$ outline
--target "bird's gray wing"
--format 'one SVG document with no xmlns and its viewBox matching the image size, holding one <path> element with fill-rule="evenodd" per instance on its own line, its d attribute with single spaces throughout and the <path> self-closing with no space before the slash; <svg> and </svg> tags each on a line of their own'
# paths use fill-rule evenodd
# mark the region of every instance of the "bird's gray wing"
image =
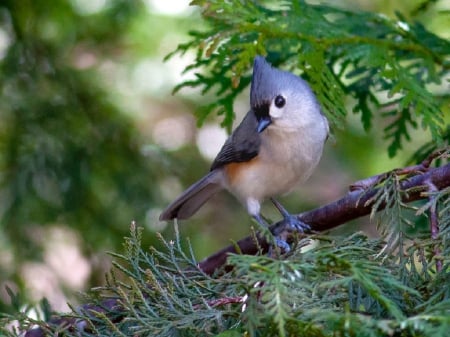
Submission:
<svg viewBox="0 0 450 337">
<path fill-rule="evenodd" d="M 163 211 L 159 219 L 162 221 L 176 218 L 181 219 L 186 219 L 193 215 L 204 203 L 216 193 L 222 189 L 222 172 L 218 171 L 211 172 L 195 183 L 186 190 Z"/>
<path fill-rule="evenodd" d="M 253 111 L 249 111 L 242 121 L 225 143 L 212 164 L 211 171 L 221 167 L 226 164 L 234 162 L 245 162 L 250 160 L 258 154 L 261 143 L 260 135 L 257 130 L 257 120 Z"/>
</svg>

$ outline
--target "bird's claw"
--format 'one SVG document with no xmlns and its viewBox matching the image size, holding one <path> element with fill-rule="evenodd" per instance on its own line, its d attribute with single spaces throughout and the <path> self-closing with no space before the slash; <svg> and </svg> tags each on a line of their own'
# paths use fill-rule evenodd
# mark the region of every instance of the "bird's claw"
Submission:
<svg viewBox="0 0 450 337">
<path fill-rule="evenodd" d="M 275 242 L 275 247 L 274 246 L 270 246 L 268 255 L 271 256 L 275 255 L 274 254 L 274 248 L 276 247 L 279 249 L 279 253 L 283 254 L 288 253 L 289 253 L 291 249 L 290 246 L 284 238 L 280 237 L 276 237 L 274 238 Z"/>
<path fill-rule="evenodd" d="M 276 245 L 280 248 L 281 252 L 286 253 L 290 251 L 290 246 L 287 241 L 289 234 L 294 233 L 303 233 L 311 231 L 311 227 L 307 224 L 302 221 L 297 217 L 291 214 L 276 200 L 272 198 L 271 200 L 275 206 L 280 212 L 283 217 L 283 222 L 282 220 L 280 224 L 275 233 L 275 241 Z"/>
<path fill-rule="evenodd" d="M 310 226 L 301 221 L 296 217 L 291 215 L 285 218 L 280 224 L 276 231 L 276 234 L 274 234 L 275 246 L 279 248 L 281 253 L 284 254 L 290 252 L 291 249 L 288 240 L 289 234 L 294 233 L 303 233 L 308 232 L 311 230 Z M 269 255 L 273 255 L 272 247 L 269 252 Z"/>
<path fill-rule="evenodd" d="M 269 251 L 269 256 L 272 256 L 274 253 L 274 248 L 279 248 L 282 254 L 290 252 L 291 249 L 288 241 L 290 234 L 295 233 L 305 233 L 311 231 L 311 227 L 307 224 L 302 221 L 297 217 L 291 214 L 276 200 L 272 198 L 271 200 L 275 206 L 280 212 L 283 217 L 282 221 L 278 223 L 278 226 L 271 232 L 274 236 L 274 246 L 271 247 Z M 268 225 L 262 217 L 259 214 L 254 216 L 255 220 L 264 228 L 268 228 Z"/>
<path fill-rule="evenodd" d="M 284 218 L 283 223 L 285 229 L 291 232 L 295 232 L 302 233 L 309 232 L 311 231 L 311 227 L 307 224 L 300 220 L 295 216 L 291 215 L 289 215 Z"/>
<path fill-rule="evenodd" d="M 300 220 L 295 216 L 291 215 L 277 200 L 273 198 L 271 198 L 271 200 L 274 205 L 279 211 L 283 217 L 284 218 L 283 223 L 283 229 L 286 229 L 290 231 L 290 232 L 295 231 L 301 233 L 303 233 L 311 231 L 311 230 L 310 226 Z"/>
</svg>

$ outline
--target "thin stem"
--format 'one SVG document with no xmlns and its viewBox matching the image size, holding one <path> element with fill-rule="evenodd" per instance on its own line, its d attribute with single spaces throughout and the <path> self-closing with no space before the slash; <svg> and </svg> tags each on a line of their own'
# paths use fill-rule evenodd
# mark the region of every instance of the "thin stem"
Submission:
<svg viewBox="0 0 450 337">
<path fill-rule="evenodd" d="M 430 222 L 430 226 L 431 236 L 432 240 L 437 240 L 439 233 L 439 223 L 438 219 L 437 210 L 436 196 L 434 192 L 438 191 L 437 187 L 430 180 L 426 180 L 426 184 L 430 193 L 428 197 L 431 202 L 431 206 L 429 210 Z M 440 256 L 441 250 L 438 243 L 436 243 L 433 250 L 433 256 L 436 257 Z M 443 266 L 442 264 L 442 260 L 438 258 L 436 261 L 436 271 L 438 272 L 442 271 Z"/>
</svg>

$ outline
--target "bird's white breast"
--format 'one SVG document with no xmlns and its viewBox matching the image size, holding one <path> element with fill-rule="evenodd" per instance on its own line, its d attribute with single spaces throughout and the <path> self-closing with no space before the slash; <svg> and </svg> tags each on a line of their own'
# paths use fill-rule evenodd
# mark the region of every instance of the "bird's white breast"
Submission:
<svg viewBox="0 0 450 337">
<path fill-rule="evenodd" d="M 306 180 L 311 174 L 318 163 L 322 154 L 323 147 L 328 131 L 328 126 L 325 117 L 313 124 L 300 129 L 294 129 L 278 128 L 272 125 L 261 134 L 262 143 L 258 155 L 247 163 L 241 163 L 236 165 L 244 165 L 234 174 L 233 179 L 228 182 L 228 188 L 242 200 L 245 201 L 250 198 L 260 201 L 265 198 L 284 194 L 290 192 L 297 184 Z"/>
</svg>

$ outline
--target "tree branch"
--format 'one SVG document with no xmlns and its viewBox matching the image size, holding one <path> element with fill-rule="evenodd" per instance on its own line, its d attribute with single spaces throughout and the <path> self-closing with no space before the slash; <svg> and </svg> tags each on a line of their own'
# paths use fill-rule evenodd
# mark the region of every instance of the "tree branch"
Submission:
<svg viewBox="0 0 450 337">
<path fill-rule="evenodd" d="M 297 215 L 300 220 L 310 225 L 312 231 L 325 231 L 343 224 L 351 220 L 370 214 L 373 203 L 373 198 L 377 192 L 377 188 L 366 189 L 356 188 L 353 186 L 362 186 L 366 188 L 380 181 L 381 174 L 364 180 L 365 184 L 354 184 L 346 195 L 340 199 L 327 205 Z M 450 164 L 437 168 L 426 168 L 426 172 L 419 170 L 415 171 L 415 175 L 404 179 L 401 184 L 401 189 L 410 191 L 405 196 L 403 201 L 408 202 L 428 198 L 425 194 L 429 189 L 427 184 L 432 183 L 438 191 L 450 186 Z M 269 244 L 265 239 L 261 238 L 256 241 L 254 236 L 249 236 L 239 241 L 234 245 L 229 246 L 205 259 L 198 264 L 199 268 L 207 274 L 212 274 L 218 269 L 224 266 L 229 253 L 236 253 L 238 249 L 241 254 L 256 254 L 260 248 L 263 253 L 268 252 Z M 109 299 L 102 302 L 102 306 L 94 306 L 90 304 L 83 305 L 76 310 L 88 314 L 93 311 L 102 312 L 107 312 L 121 305 L 116 299 Z M 88 322 L 76 322 L 71 318 L 54 316 L 48 323 L 49 326 L 64 326 L 68 329 L 77 328 Z M 45 337 L 45 331 L 40 327 L 26 332 L 24 337 Z M 271 225 L 271 231 L 276 231 L 281 222 Z M 241 300 L 237 298 L 225 300 L 237 302 Z M 412 173 L 405 168 L 398 172 Z M 385 205 L 381 205 L 378 210 L 384 209 Z M 117 316 L 115 320 L 123 319 Z M 369 180 L 372 184 L 366 184 Z"/>
<path fill-rule="evenodd" d="M 354 189 L 348 192 L 345 196 L 338 200 L 329 204 L 297 215 L 300 220 L 309 225 L 313 231 L 325 231 L 339 226 L 351 220 L 370 214 L 373 203 L 372 199 L 379 190 L 375 188 L 368 191 L 358 189 Z M 411 190 L 404 197 L 403 201 L 408 202 L 428 198 L 423 192 L 428 191 L 427 181 L 431 182 L 439 191 L 450 186 L 450 164 L 441 167 L 428 169 L 425 173 L 418 172 L 415 176 L 404 179 L 401 184 L 402 190 Z M 231 245 L 208 257 L 199 263 L 199 268 L 208 274 L 212 274 L 217 269 L 225 265 L 227 257 L 229 253 L 237 253 L 236 247 L 243 254 L 256 254 L 260 248 L 263 253 L 268 252 L 269 244 L 264 238 L 259 238 L 257 243 L 254 236 L 249 236 L 239 241 L 234 245 Z M 270 228 L 273 233 L 281 223 L 277 223 Z M 385 205 L 381 205 L 379 210 L 384 209 Z M 368 178 L 367 180 L 375 180 Z"/>
</svg>

